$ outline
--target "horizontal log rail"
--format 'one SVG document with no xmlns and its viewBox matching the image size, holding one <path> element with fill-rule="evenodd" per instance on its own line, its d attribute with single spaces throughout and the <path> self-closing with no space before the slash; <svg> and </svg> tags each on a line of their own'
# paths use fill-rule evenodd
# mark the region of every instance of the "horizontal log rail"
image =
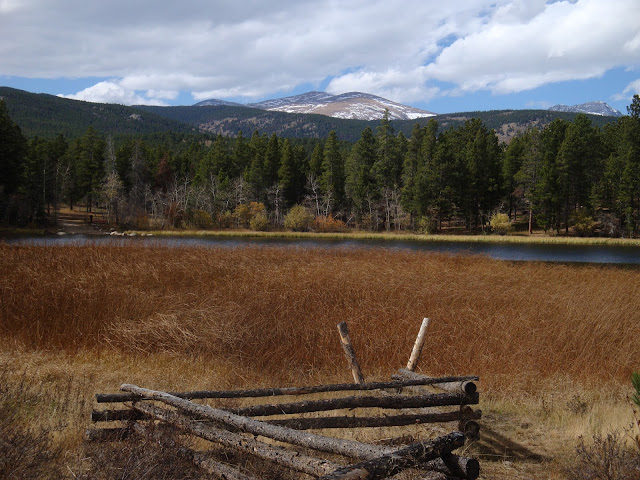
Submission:
<svg viewBox="0 0 640 480">
<path fill-rule="evenodd" d="M 428 385 L 450 392 L 457 393 L 461 392 L 470 395 L 477 393 L 477 387 L 473 379 L 444 380 L 416 373 L 407 369 L 402 369 L 402 368 L 397 371 L 400 373 L 392 375 L 392 379 L 399 381 L 408 380 L 438 380 Z"/>
<path fill-rule="evenodd" d="M 477 419 L 481 418 L 481 411 L 475 411 L 470 415 L 458 411 L 449 412 L 425 414 L 366 417 L 345 416 L 327 417 L 299 418 L 293 418 L 277 420 L 268 420 L 265 422 L 275 425 L 281 425 L 298 430 L 317 429 L 367 428 L 415 425 L 430 423 L 440 423 L 458 421 L 465 419 Z"/>
<path fill-rule="evenodd" d="M 449 376 L 437 378 L 427 377 L 415 379 L 404 379 L 385 382 L 373 382 L 362 384 L 353 383 L 343 384 L 334 384 L 310 386 L 254 389 L 220 391 L 216 390 L 184 392 L 166 392 L 179 398 L 190 399 L 238 398 L 266 397 L 289 395 L 301 395 L 318 393 L 348 391 L 363 391 L 387 389 L 400 389 L 404 387 L 432 385 L 440 383 L 470 381 L 478 380 L 479 376 Z M 126 393 L 114 393 L 110 394 L 96 394 L 96 403 L 113 403 L 139 400 L 138 396 Z"/>
<path fill-rule="evenodd" d="M 266 420 L 266 423 L 284 426 L 298 430 L 318 429 L 367 428 L 415 425 L 429 423 L 441 423 L 477 419 L 481 418 L 482 411 L 469 408 L 467 410 L 435 413 L 389 415 L 369 417 L 343 416 L 299 418 L 292 418 L 276 420 Z M 124 410 L 115 410 L 93 411 L 91 417 L 92 422 L 121 421 L 133 421 L 149 419 L 148 416 L 136 410 L 128 409 Z"/>
<path fill-rule="evenodd" d="M 359 408 L 379 408 L 394 409 L 417 408 L 440 406 L 464 405 L 477 404 L 479 400 L 478 395 L 468 395 L 460 393 L 436 393 L 424 395 L 406 396 L 399 395 L 377 396 L 353 396 L 333 399 L 313 400 L 299 402 L 264 405 L 259 405 L 227 410 L 238 415 L 253 417 L 254 416 L 263 416 L 304 413 L 335 410 Z"/>
</svg>

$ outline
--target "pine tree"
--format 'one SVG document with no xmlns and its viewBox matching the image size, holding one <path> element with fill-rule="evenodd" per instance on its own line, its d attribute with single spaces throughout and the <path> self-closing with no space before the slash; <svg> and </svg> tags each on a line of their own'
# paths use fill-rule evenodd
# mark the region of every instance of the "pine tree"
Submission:
<svg viewBox="0 0 640 480">
<path fill-rule="evenodd" d="M 0 193 L 9 194 L 17 191 L 22 181 L 23 172 L 27 150 L 27 142 L 20 129 L 10 118 L 3 100 L 0 100 Z"/>
<path fill-rule="evenodd" d="M 362 133 L 360 138 L 352 148 L 346 162 L 346 190 L 354 207 L 356 216 L 356 223 L 360 224 L 362 220 L 362 215 L 366 210 L 371 218 L 373 211 L 373 202 L 375 198 L 376 192 L 373 176 L 372 169 L 377 157 L 376 144 L 375 138 L 370 127 L 367 127 Z"/>
<path fill-rule="evenodd" d="M 324 157 L 322 166 L 321 185 L 324 191 L 327 205 L 328 212 L 336 211 L 338 207 L 342 204 L 344 197 L 344 186 L 345 182 L 344 165 L 336 133 L 333 129 L 329 134 L 324 147 Z"/>
</svg>

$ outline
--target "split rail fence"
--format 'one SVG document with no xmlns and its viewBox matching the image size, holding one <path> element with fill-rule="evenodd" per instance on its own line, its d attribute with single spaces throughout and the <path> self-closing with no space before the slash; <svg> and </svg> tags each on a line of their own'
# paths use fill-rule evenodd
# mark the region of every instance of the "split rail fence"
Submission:
<svg viewBox="0 0 640 480">
<path fill-rule="evenodd" d="M 87 439 L 99 441 L 115 441 L 130 435 L 162 432 L 152 427 L 158 424 L 207 440 L 217 447 L 205 453 L 184 448 L 181 452 L 216 478 L 235 480 L 256 479 L 235 466 L 215 460 L 216 453 L 229 449 L 258 457 L 299 473 L 322 479 L 378 479 L 387 478 L 407 469 L 418 469 L 424 479 L 439 480 L 460 478 L 473 480 L 479 476 L 479 462 L 475 459 L 457 455 L 452 452 L 479 435 L 481 411 L 473 408 L 480 401 L 476 386 L 477 376 L 431 377 L 414 372 L 424 342 L 429 320 L 424 319 L 407 366 L 394 374 L 391 381 L 365 383 L 348 335 L 346 324 L 342 323 L 337 328 L 356 383 L 311 386 L 220 391 L 162 392 L 128 384 L 121 385 L 121 393 L 96 394 L 98 404 L 120 404 L 121 408 L 109 408 L 92 411 L 91 420 L 106 425 L 120 422 L 119 426 L 87 429 Z M 450 433 L 400 447 L 367 443 L 308 432 L 312 430 L 393 427 L 427 424 L 446 424 L 456 422 Z M 201 404 L 194 400 L 207 400 L 210 404 L 226 399 L 252 399 L 264 398 L 266 403 L 234 406 Z M 294 401 L 274 401 L 283 396 L 294 397 Z M 369 409 L 376 409 L 373 416 Z"/>
</svg>

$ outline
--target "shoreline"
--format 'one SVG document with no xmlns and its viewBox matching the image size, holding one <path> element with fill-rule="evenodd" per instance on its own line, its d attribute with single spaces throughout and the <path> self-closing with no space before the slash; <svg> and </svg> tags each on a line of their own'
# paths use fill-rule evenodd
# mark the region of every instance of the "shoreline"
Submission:
<svg viewBox="0 0 640 480">
<path fill-rule="evenodd" d="M 563 245 L 596 245 L 619 246 L 640 247 L 640 239 L 613 238 L 607 237 L 581 237 L 510 235 L 503 236 L 491 235 L 423 234 L 359 232 L 338 232 L 330 233 L 275 231 L 267 232 L 244 230 L 165 230 L 149 231 L 129 230 L 125 233 L 133 233 L 137 235 L 142 235 L 150 233 L 157 237 L 208 237 L 231 238 L 270 238 L 324 240 L 359 240 L 398 241 L 446 243 L 446 242 L 459 243 L 530 244 Z"/>
</svg>

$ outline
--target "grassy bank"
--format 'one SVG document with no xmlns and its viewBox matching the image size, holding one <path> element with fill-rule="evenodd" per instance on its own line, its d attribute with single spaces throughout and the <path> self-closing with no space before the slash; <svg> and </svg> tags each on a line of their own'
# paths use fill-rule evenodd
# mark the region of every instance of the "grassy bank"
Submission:
<svg viewBox="0 0 640 480">
<path fill-rule="evenodd" d="M 546 236 L 541 234 L 527 235 L 474 235 L 440 234 L 427 235 L 423 234 L 393 232 L 389 233 L 379 233 L 359 231 L 326 233 L 310 232 L 275 231 L 265 232 L 246 230 L 161 230 L 151 232 L 155 236 L 217 237 L 274 238 L 307 239 L 326 239 L 345 240 L 354 239 L 392 241 L 437 242 L 484 243 L 511 243 L 534 244 L 567 245 L 602 245 L 640 247 L 640 239 L 633 239 L 597 237 Z M 136 231 L 137 235 L 150 232 Z"/>
<path fill-rule="evenodd" d="M 479 257 L 382 250 L 340 250 L 252 247 L 231 249 L 148 246 L 0 246 L 0 346 L 6 385 L 19 385 L 22 378 L 29 378 L 29 389 L 42 390 L 40 408 L 21 412 L 31 423 L 53 423 L 55 441 L 65 449 L 63 458 L 76 473 L 87 467 L 82 437 L 94 393 L 114 390 L 126 381 L 153 388 L 173 390 L 293 385 L 350 380 L 334 325 L 346 319 L 366 378 L 385 379 L 406 361 L 422 317 L 429 316 L 433 320 L 419 369 L 432 374 L 479 374 L 484 422 L 494 443 L 473 447 L 483 463 L 486 478 L 562 478 L 566 462 L 570 462 L 579 437 L 627 427 L 632 418 L 627 398 L 630 376 L 640 356 L 640 270 L 607 266 L 501 262 Z"/>
</svg>

